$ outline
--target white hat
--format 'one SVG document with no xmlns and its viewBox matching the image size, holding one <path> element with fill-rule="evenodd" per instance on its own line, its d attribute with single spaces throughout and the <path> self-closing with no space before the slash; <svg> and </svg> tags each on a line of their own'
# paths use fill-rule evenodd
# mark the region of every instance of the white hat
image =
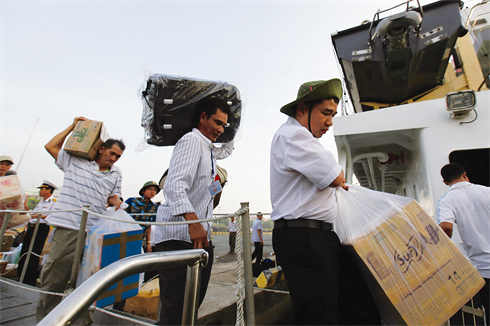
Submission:
<svg viewBox="0 0 490 326">
<path fill-rule="evenodd" d="M 58 189 L 54 184 L 49 181 L 44 179 L 42 185 L 36 188 L 51 188 L 55 190 Z"/>
<path fill-rule="evenodd" d="M 9 156 L 5 155 L 1 155 L 0 158 L 0 162 L 4 161 L 8 161 L 13 165 L 14 163 L 13 159 Z"/>
</svg>

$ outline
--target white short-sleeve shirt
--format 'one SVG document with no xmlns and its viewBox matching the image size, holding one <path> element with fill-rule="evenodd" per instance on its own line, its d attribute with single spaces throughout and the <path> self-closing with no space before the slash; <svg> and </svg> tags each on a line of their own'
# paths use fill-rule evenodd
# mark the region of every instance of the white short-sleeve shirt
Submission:
<svg viewBox="0 0 490 326">
<path fill-rule="evenodd" d="M 290 220 L 300 218 L 305 218 L 327 222 L 333 222 L 337 216 L 336 193 L 336 188 L 327 187 L 338 177 L 342 170 L 332 153 L 326 150 L 314 136 L 294 118 L 289 117 L 286 123 L 282 125 L 274 135 L 271 148 L 270 169 L 271 200 L 273 209 L 271 216 L 271 220 L 285 219 Z"/>
<path fill-rule="evenodd" d="M 252 227 L 252 236 L 251 238 L 252 242 L 260 242 L 261 240 L 258 233 L 258 229 L 262 231 L 262 221 L 258 219 L 257 219 L 253 222 Z"/>
<path fill-rule="evenodd" d="M 439 201 L 437 214 L 439 223 L 443 222 L 456 223 L 462 239 L 464 248 L 469 258 L 483 277 L 490 278 L 490 188 L 464 181 L 456 183 L 451 186 L 449 190 Z"/>
<path fill-rule="evenodd" d="M 51 196 L 47 199 L 41 198 L 41 199 L 37 205 L 33 210 L 33 212 L 40 211 L 48 211 L 52 210 L 57 200 L 54 196 Z M 37 222 L 37 218 L 34 218 L 29 221 L 31 224 L 35 224 Z M 40 224 L 46 224 L 46 223 L 45 219 L 41 218 L 40 220 Z M 42 215 L 49 215 L 49 213 L 45 213 Z"/>
</svg>

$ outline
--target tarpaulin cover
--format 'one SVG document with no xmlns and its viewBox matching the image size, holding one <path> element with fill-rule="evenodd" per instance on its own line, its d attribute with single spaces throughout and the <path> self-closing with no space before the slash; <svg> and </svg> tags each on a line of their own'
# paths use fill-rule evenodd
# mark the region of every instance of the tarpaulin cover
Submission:
<svg viewBox="0 0 490 326">
<path fill-rule="evenodd" d="M 142 88 L 143 111 L 141 124 L 145 131 L 146 142 L 151 145 L 162 146 L 168 146 L 175 145 L 184 134 L 192 130 L 192 120 L 196 104 L 205 97 L 214 96 L 224 99 L 229 103 L 232 113 L 228 118 L 228 123 L 223 134 L 217 139 L 215 143 L 226 143 L 234 139 L 240 125 L 242 113 L 242 102 L 239 90 L 234 86 L 223 82 L 209 81 L 158 74 L 152 74 Z"/>
<path fill-rule="evenodd" d="M 373 294 L 385 324 L 430 325 L 440 325 L 444 323 L 478 292 L 485 282 L 477 271 L 467 259 L 427 213 L 413 199 L 371 190 L 356 186 L 350 186 L 349 192 L 340 188 L 337 192 L 338 212 L 335 228 L 343 245 L 351 246 L 353 257 L 356 261 Z"/>
</svg>

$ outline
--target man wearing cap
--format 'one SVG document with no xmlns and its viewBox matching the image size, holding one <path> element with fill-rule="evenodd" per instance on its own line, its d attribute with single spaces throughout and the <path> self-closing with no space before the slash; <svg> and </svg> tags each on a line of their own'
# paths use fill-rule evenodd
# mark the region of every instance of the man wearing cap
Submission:
<svg viewBox="0 0 490 326">
<path fill-rule="evenodd" d="M 221 191 L 220 181 L 217 172 L 216 160 L 223 159 L 231 155 L 233 148 L 233 141 L 217 147 L 212 144 L 223 132 L 231 111 L 226 101 L 219 98 L 208 97 L 199 101 L 195 109 L 193 129 L 180 138 L 173 151 L 167 175 L 163 185 L 163 190 L 166 203 L 159 206 L 157 213 L 157 222 L 177 222 L 208 219 L 213 217 L 213 197 Z M 154 235 L 157 251 L 163 251 L 193 249 L 205 249 L 209 255 L 209 261 L 202 271 L 199 305 L 203 302 L 209 281 L 213 262 L 213 246 L 211 240 L 212 222 L 203 222 L 190 224 L 157 226 Z M 161 307 L 159 325 L 182 325 L 182 318 L 187 266 L 159 270 L 159 275 Z"/>
<path fill-rule="evenodd" d="M 45 219 L 49 213 L 40 213 L 36 214 L 31 214 L 32 219 L 28 223 L 26 233 L 24 237 L 21 253 L 21 258 L 18 263 L 17 273 L 20 279 L 27 256 L 23 255 L 28 252 L 37 220 L 40 219 L 37 233 L 33 244 L 32 251 L 35 255 L 30 255 L 29 262 L 24 277 L 23 283 L 35 286 L 39 271 L 39 258 L 37 255 L 41 255 L 45 242 L 50 230 L 50 228 Z M 41 211 L 48 211 L 52 210 L 57 200 L 53 195 L 54 190 L 58 188 L 55 185 L 47 180 L 44 180 L 42 185 L 38 187 L 40 189 L 39 194 L 42 198 L 32 212 Z"/>
<path fill-rule="evenodd" d="M 274 135 L 271 148 L 270 173 L 272 213 L 270 218 L 274 221 L 273 246 L 279 264 L 283 269 L 291 295 L 296 324 L 315 325 L 338 325 L 339 260 L 341 247 L 339 239 L 331 226 L 337 216 L 336 195 L 336 187 L 347 189 L 341 167 L 336 161 L 334 155 L 323 147 L 319 140 L 333 124 L 332 120 L 337 112 L 337 106 L 342 96 L 342 88 L 340 79 L 331 79 L 304 83 L 300 86 L 296 100 L 282 107 L 280 111 L 289 116 L 287 120 Z"/>
<path fill-rule="evenodd" d="M 14 163 L 13 160 L 10 156 L 5 155 L 1 155 L 0 158 L 0 177 L 6 176 L 7 170 L 8 172 Z"/>
<path fill-rule="evenodd" d="M 73 261 L 82 257 L 75 257 L 75 252 L 82 214 L 81 208 L 88 205 L 90 210 L 105 216 L 107 203 L 119 210 L 121 199 L 122 172 L 115 164 L 122 155 L 125 149 L 125 145 L 121 140 L 109 139 L 101 145 L 98 151 L 98 155 L 94 162 L 68 153 L 62 148 L 66 138 L 75 129 L 77 122 L 87 120 L 83 117 L 77 117 L 67 128 L 55 136 L 44 147 L 54 159 L 59 169 L 64 172 L 64 177 L 62 190 L 51 214 L 46 219 L 49 225 L 55 226 L 50 252 L 41 272 L 41 286 L 44 291 L 63 293 L 70 279 Z M 36 318 L 39 323 L 61 300 L 60 296 L 42 293 L 39 298 L 36 313 Z M 90 229 L 100 217 L 88 213 L 86 230 Z M 88 312 L 84 312 L 82 318 L 84 323 L 90 323 Z"/>
<path fill-rule="evenodd" d="M 147 181 L 139 191 L 140 198 L 132 197 L 127 199 L 125 203 L 129 205 L 126 210 L 136 221 L 147 222 L 155 222 L 156 218 L 156 215 L 132 215 L 138 213 L 152 213 L 156 214 L 158 206 L 160 205 L 160 202 L 155 203 L 151 200 L 161 191 L 157 183 L 153 181 Z M 143 248 L 145 252 L 151 253 L 151 229 L 149 225 L 140 225 L 143 229 Z"/>
</svg>

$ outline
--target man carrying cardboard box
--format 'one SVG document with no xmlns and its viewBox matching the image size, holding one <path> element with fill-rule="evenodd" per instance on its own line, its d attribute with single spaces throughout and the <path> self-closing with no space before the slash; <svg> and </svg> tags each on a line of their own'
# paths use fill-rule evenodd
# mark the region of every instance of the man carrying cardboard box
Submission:
<svg viewBox="0 0 490 326">
<path fill-rule="evenodd" d="M 101 214 L 106 214 L 106 204 L 108 203 L 118 209 L 120 205 L 122 174 L 120 169 L 114 165 L 123 153 L 125 146 L 121 140 L 109 139 L 99 148 L 96 160 L 92 161 L 69 154 L 62 149 L 63 144 L 66 138 L 75 127 L 79 120 L 88 120 L 82 116 L 74 119 L 73 123 L 64 130 L 58 134 L 45 145 L 46 149 L 55 160 L 56 164 L 65 174 L 61 193 L 55 205 L 54 210 L 80 209 L 87 204 L 91 210 Z M 55 227 L 50 253 L 41 273 L 41 288 L 46 291 L 62 293 L 65 289 L 70 278 L 73 260 L 81 257 L 74 257 L 82 211 L 72 212 L 54 212 L 46 218 L 48 224 Z M 37 308 L 36 317 L 39 322 L 62 300 L 60 296 L 41 294 Z M 86 229 L 90 229 L 99 218 L 89 213 Z"/>
<path fill-rule="evenodd" d="M 489 326 L 490 318 L 489 312 L 490 280 L 490 187 L 483 186 L 470 183 L 465 171 L 463 167 L 456 163 L 451 163 L 444 166 L 441 170 L 441 174 L 444 183 L 450 187 L 447 193 L 439 200 L 437 213 L 439 225 L 448 236 L 452 238 L 453 224 L 457 223 L 464 247 L 468 257 L 481 275 L 485 281 L 485 285 L 480 291 L 483 307 L 484 305 L 487 324 Z"/>
<path fill-rule="evenodd" d="M 9 156 L 5 155 L 1 155 L 0 158 L 0 177 L 2 177 L 6 175 L 7 171 L 9 171 L 13 164 L 13 159 Z"/>
</svg>

